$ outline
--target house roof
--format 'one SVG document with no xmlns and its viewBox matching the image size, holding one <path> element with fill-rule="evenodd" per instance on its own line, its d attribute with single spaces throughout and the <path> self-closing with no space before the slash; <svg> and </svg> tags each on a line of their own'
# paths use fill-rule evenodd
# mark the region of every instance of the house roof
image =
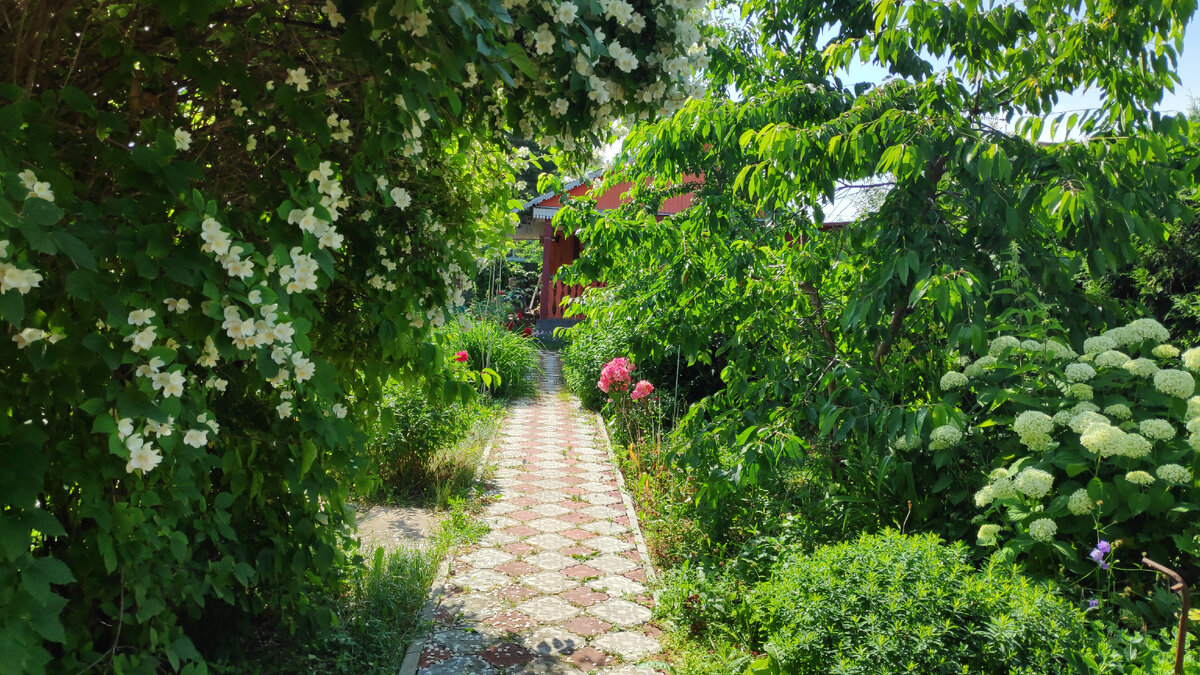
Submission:
<svg viewBox="0 0 1200 675">
<path fill-rule="evenodd" d="M 576 187 L 596 179 L 603 175 L 604 171 L 600 168 L 585 175 L 585 177 L 572 181 L 563 186 L 562 192 L 568 192 Z M 550 191 L 537 196 L 523 204 L 519 211 L 523 211 L 540 204 L 560 194 L 560 191 Z"/>
</svg>

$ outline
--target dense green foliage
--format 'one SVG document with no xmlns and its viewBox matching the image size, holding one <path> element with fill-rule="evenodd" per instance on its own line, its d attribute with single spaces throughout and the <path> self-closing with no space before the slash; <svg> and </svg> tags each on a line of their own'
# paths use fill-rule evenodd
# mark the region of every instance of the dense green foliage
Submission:
<svg viewBox="0 0 1200 675">
<path fill-rule="evenodd" d="M 481 245 L 496 246 L 510 225 L 515 173 L 529 165 L 508 141 L 512 127 L 539 128 L 545 144 L 586 154 L 619 117 L 668 112 L 686 97 L 690 76 L 707 59 L 697 24 L 697 2 L 634 3 L 638 20 L 619 23 L 589 2 L 569 18 L 539 4 L 474 0 L 349 2 L 87 1 L 72 3 L 22 2 L 0 18 L 0 320 L 7 336 L 0 349 L 0 671 L 203 671 L 203 656 L 238 650 L 237 640 L 258 623 L 328 624 L 334 615 L 312 599 L 352 564 L 350 487 L 370 478 L 362 431 L 388 377 L 425 380 L 446 399 L 470 394 L 429 333 L 469 283 Z M 542 88 L 567 79 L 552 98 Z"/>
<path fill-rule="evenodd" d="M 539 365 L 537 342 L 523 335 L 509 330 L 497 320 L 489 318 L 463 318 L 448 324 L 442 331 L 443 342 L 449 352 L 466 351 L 468 356 L 466 363 L 469 368 L 476 370 L 487 368 L 499 375 L 499 383 L 483 387 L 493 396 L 510 398 L 529 395 L 535 390 Z"/>
</svg>

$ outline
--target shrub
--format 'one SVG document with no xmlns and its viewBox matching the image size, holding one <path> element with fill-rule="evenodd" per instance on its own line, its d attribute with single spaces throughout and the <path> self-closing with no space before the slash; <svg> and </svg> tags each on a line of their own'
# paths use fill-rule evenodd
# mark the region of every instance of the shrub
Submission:
<svg viewBox="0 0 1200 675">
<path fill-rule="evenodd" d="M 528 338 L 508 330 L 497 321 L 489 319 L 465 319 L 447 325 L 443 330 L 442 336 L 448 349 L 453 351 L 462 350 L 468 353 L 467 366 L 474 371 L 489 367 L 500 375 L 500 384 L 488 388 L 491 394 L 498 397 L 511 398 L 533 394 L 536 389 L 536 376 L 539 371 L 539 360 L 536 342 Z"/>
<path fill-rule="evenodd" d="M 1054 575 L 1062 565 L 1080 580 L 1099 573 L 1098 585 L 1110 580 L 1142 586 L 1155 582 L 1152 573 L 1128 572 L 1144 553 L 1169 566 L 1193 569 L 1200 529 L 1193 514 L 1200 504 L 1195 474 L 1200 465 L 1200 397 L 1195 397 L 1194 371 L 1200 371 L 1200 350 L 1183 351 L 1168 344 L 1169 332 L 1153 320 L 1143 319 L 1082 341 L 1082 355 L 1078 355 L 1063 342 L 1030 340 L 1005 335 L 992 340 L 990 353 L 967 366 L 958 378 L 943 376 L 944 402 L 969 433 L 963 442 L 998 458 L 974 499 L 985 520 L 978 537 L 980 544 L 997 547 Z"/>
<path fill-rule="evenodd" d="M 417 386 L 403 384 L 393 380 L 386 385 L 380 411 L 380 425 L 367 447 L 375 472 L 385 490 L 393 494 L 398 491 L 420 490 L 427 482 L 423 480 L 436 453 L 457 443 L 467 435 L 476 417 L 486 412 L 479 403 L 443 402 L 431 401 L 427 393 Z"/>
<path fill-rule="evenodd" d="M 1060 673 L 1088 645 L 1088 626 L 1083 614 L 1051 590 L 1020 575 L 1013 567 L 994 562 L 978 572 L 969 564 L 965 545 L 945 545 L 934 535 L 906 536 L 890 530 L 785 559 L 772 579 L 757 586 L 748 598 L 763 635 L 769 663 L 786 673 L 876 673 L 895 672 L 944 673 Z"/>
</svg>

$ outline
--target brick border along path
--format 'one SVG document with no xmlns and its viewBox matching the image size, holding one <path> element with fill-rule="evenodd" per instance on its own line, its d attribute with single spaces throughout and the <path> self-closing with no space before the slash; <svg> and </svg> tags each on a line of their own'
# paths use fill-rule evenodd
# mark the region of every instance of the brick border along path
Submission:
<svg viewBox="0 0 1200 675">
<path fill-rule="evenodd" d="M 485 510 L 491 530 L 478 545 L 456 553 L 434 615 L 434 629 L 420 655 L 419 675 L 478 673 L 571 673 L 654 674 L 654 668 L 638 665 L 655 659 L 660 649 L 656 629 L 649 624 L 653 602 L 645 584 L 648 571 L 635 519 L 632 527 L 616 469 L 595 417 L 582 411 L 576 398 L 561 396 L 558 354 L 543 352 L 543 375 L 538 397 L 513 404 L 501 429 L 501 440 L 490 458 L 497 467 L 492 485 L 496 498 Z"/>
</svg>

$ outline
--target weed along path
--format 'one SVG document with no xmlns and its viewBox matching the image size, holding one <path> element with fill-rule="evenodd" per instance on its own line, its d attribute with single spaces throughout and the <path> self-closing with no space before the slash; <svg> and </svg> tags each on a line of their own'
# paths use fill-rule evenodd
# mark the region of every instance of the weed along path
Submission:
<svg viewBox="0 0 1200 675">
<path fill-rule="evenodd" d="M 485 513 L 492 530 L 476 545 L 455 554 L 433 615 L 434 627 L 419 657 L 417 672 L 421 675 L 476 673 L 589 673 L 651 674 L 661 646 L 650 623 L 652 601 L 645 581 L 652 574 L 634 512 L 596 417 L 581 410 L 577 400 L 562 392 L 557 354 L 542 353 L 543 376 L 538 397 L 517 402 L 510 409 L 489 462 L 496 467 L 490 486 L 495 494 Z"/>
</svg>

